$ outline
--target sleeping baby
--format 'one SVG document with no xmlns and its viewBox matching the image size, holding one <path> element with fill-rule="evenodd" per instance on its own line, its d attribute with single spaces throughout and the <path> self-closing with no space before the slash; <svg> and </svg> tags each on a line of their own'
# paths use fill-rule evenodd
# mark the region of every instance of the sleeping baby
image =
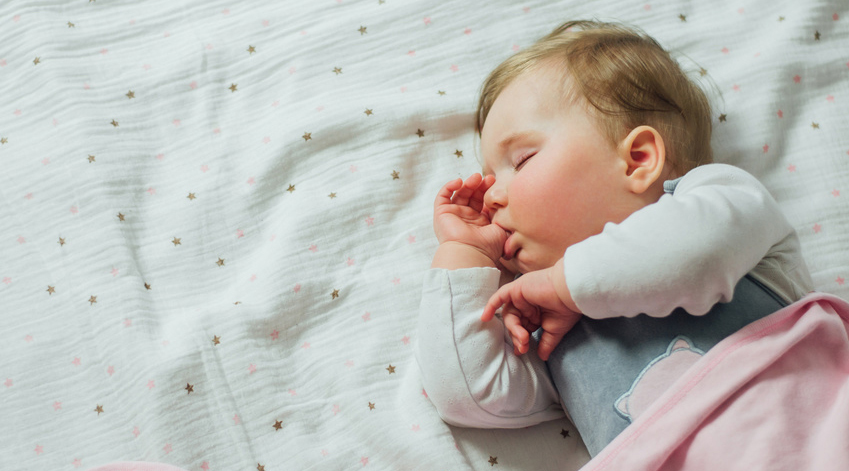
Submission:
<svg viewBox="0 0 849 471">
<path fill-rule="evenodd" d="M 568 415 L 594 457 L 711 347 L 746 325 L 796 301 L 813 289 L 795 231 L 765 187 L 742 169 L 711 162 L 711 109 L 703 92 L 655 40 L 632 28 L 608 23 L 579 21 L 567 23 L 498 66 L 483 83 L 476 122 L 484 161 L 482 173 L 445 183 L 434 202 L 434 228 L 439 245 L 424 282 L 416 354 L 426 392 L 445 422 L 466 427 L 518 428 Z"/>
</svg>

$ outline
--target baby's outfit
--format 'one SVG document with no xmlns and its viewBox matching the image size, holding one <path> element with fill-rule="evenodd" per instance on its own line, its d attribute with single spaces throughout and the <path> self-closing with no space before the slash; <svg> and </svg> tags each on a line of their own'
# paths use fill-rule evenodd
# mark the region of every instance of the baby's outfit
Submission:
<svg viewBox="0 0 849 471">
<path fill-rule="evenodd" d="M 794 230 L 764 186 L 745 171 L 725 164 L 710 164 L 696 168 L 677 180 L 664 182 L 665 193 L 657 202 L 637 211 L 619 224 L 607 223 L 602 232 L 568 248 L 563 256 L 566 282 L 575 303 L 585 315 L 553 351 L 546 366 L 533 351 L 516 357 L 510 337 L 501 321 L 480 322 L 480 314 L 489 297 L 497 290 L 500 272 L 490 267 L 454 270 L 430 269 L 425 276 L 416 349 L 416 355 L 425 389 L 444 421 L 453 425 L 489 428 L 518 428 L 564 416 L 564 407 L 594 457 L 711 347 L 744 326 L 798 300 L 814 288 Z"/>
</svg>

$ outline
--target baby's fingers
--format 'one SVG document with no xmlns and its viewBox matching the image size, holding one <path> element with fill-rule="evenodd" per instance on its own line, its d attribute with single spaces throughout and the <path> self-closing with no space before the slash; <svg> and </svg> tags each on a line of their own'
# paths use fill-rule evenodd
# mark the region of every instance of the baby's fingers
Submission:
<svg viewBox="0 0 849 471">
<path fill-rule="evenodd" d="M 521 314 L 510 308 L 504 309 L 503 316 L 504 324 L 511 336 L 513 343 L 515 352 L 519 355 L 526 353 L 529 348 L 529 341 L 530 337 L 528 331 L 523 327 L 522 327 L 520 318 Z"/>
<path fill-rule="evenodd" d="M 483 178 L 483 179 L 471 197 L 469 202 L 469 206 L 476 211 L 482 212 L 485 210 L 484 199 L 485 194 L 495 181 L 495 176 L 489 175 Z M 488 211 L 486 213 L 488 216 Z"/>
<path fill-rule="evenodd" d="M 481 183 L 483 177 L 478 173 L 472 175 L 465 181 L 460 189 L 456 191 L 452 199 L 453 204 L 465 206 L 469 205 L 470 200 Z"/>
<path fill-rule="evenodd" d="M 439 206 L 452 203 L 451 198 L 455 191 L 461 188 L 463 184 L 463 179 L 458 178 L 447 183 L 440 189 L 434 202 L 434 207 L 435 209 Z"/>
</svg>

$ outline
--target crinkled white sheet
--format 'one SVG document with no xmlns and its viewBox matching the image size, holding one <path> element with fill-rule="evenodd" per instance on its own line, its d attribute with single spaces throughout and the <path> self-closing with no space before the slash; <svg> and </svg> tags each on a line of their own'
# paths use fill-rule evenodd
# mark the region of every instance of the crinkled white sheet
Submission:
<svg viewBox="0 0 849 471">
<path fill-rule="evenodd" d="M 0 469 L 85 469 L 115 460 L 163 461 L 189 470 L 312 469 L 577 469 L 587 459 L 577 434 L 565 420 L 522 430 L 461 430 L 443 425 L 423 393 L 412 355 L 421 280 L 436 246 L 431 225 L 432 199 L 443 182 L 478 171 L 472 116 L 481 81 L 496 64 L 566 20 L 593 17 L 636 24 L 671 48 L 715 100 L 715 158 L 747 169 L 768 185 L 798 230 L 818 289 L 849 298 L 849 116 L 849 6 L 842 1 L 774 2 L 495 1 L 305 0 L 280 2 L 13 0 L 0 3 L 0 440 Z"/>
</svg>

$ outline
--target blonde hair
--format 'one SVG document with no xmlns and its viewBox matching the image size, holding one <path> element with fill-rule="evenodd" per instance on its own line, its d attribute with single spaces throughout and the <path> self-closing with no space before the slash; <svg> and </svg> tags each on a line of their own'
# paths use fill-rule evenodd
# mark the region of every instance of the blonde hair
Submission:
<svg viewBox="0 0 849 471">
<path fill-rule="evenodd" d="M 560 66 L 564 71 L 563 90 L 573 98 L 582 98 L 588 103 L 603 134 L 615 146 L 639 125 L 649 125 L 658 130 L 664 140 L 667 161 L 676 175 L 682 175 L 692 168 L 712 161 L 710 104 L 701 89 L 687 77 L 678 64 L 654 39 L 642 32 L 622 25 L 592 21 L 574 21 L 563 24 L 528 48 L 513 55 L 493 70 L 483 84 L 476 115 L 476 131 L 480 135 L 490 109 L 501 92 L 521 74 L 549 64 Z"/>
</svg>

